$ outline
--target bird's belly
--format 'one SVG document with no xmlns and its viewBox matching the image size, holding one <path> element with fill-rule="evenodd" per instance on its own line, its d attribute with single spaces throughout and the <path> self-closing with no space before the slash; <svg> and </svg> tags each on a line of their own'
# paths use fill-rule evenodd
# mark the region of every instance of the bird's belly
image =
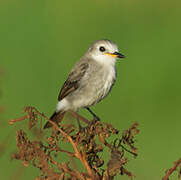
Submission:
<svg viewBox="0 0 181 180">
<path fill-rule="evenodd" d="M 76 90 L 78 92 L 75 92 L 73 96 L 71 101 L 72 105 L 72 107 L 80 108 L 85 107 L 89 107 L 97 103 L 107 96 L 111 89 L 115 81 L 116 77 L 115 73 L 115 69 L 112 69 L 112 71 L 106 72 L 105 73 L 98 76 L 95 76 L 91 77 L 91 79 L 87 84 Z M 96 78 L 97 77 L 99 78 Z"/>
<path fill-rule="evenodd" d="M 111 89 L 114 84 L 115 80 L 115 76 L 114 74 L 110 74 L 106 76 L 101 84 L 103 85 L 98 87 L 100 88 L 97 89 L 97 98 L 98 96 L 96 103 L 100 101 L 105 97 L 107 96 Z"/>
</svg>

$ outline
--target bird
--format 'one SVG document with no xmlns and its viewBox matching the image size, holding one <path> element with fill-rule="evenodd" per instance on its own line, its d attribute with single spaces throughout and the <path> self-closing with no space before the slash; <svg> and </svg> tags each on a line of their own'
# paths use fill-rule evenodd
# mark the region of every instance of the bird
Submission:
<svg viewBox="0 0 181 180">
<path fill-rule="evenodd" d="M 73 67 L 62 87 L 58 96 L 58 102 L 56 107 L 56 111 L 54 112 L 50 118 L 50 120 L 58 124 L 64 116 L 65 112 L 70 110 L 76 112 L 81 108 L 87 109 L 93 116 L 97 120 L 101 119 L 89 108 L 98 103 L 108 95 L 116 81 L 116 67 L 115 65 L 117 60 L 121 58 L 125 58 L 125 56 L 118 51 L 118 46 L 111 40 L 104 39 L 102 40 L 98 40 L 93 43 L 88 49 L 84 55 Z M 48 120 L 44 127 L 44 129 L 52 127 L 52 125 Z"/>
</svg>

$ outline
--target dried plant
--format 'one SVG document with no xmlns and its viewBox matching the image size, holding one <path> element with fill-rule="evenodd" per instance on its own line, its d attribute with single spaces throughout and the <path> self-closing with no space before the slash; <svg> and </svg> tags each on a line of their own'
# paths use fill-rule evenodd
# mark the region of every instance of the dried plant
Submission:
<svg viewBox="0 0 181 180">
<path fill-rule="evenodd" d="M 36 180 L 89 180 L 93 179 L 96 180 L 112 180 L 117 174 L 130 176 L 131 180 L 134 176 L 133 173 L 126 169 L 126 165 L 128 162 L 128 153 L 135 157 L 137 156 L 137 149 L 135 146 L 135 135 L 139 133 L 138 127 L 138 123 L 134 123 L 128 130 L 124 130 L 120 138 L 119 131 L 110 124 L 95 120 L 89 121 L 83 117 L 74 112 L 71 112 L 73 116 L 78 117 L 87 125 L 80 131 L 74 124 L 63 124 L 62 121 L 60 126 L 59 126 L 53 122 L 44 114 L 40 112 L 34 107 L 25 107 L 23 111 L 26 115 L 8 122 L 12 125 L 16 122 L 28 119 L 28 132 L 34 130 L 39 137 L 39 140 L 30 140 L 29 135 L 22 129 L 18 130 L 16 135 L 17 147 L 17 152 L 12 154 L 13 159 L 21 160 L 25 166 L 31 164 L 40 170 L 41 174 Z M 45 133 L 42 130 L 42 120 L 44 119 L 48 120 L 53 126 L 51 129 L 51 135 L 44 138 L 42 138 Z M 110 150 L 110 158 L 106 164 L 102 156 L 106 148 Z M 64 142 L 72 145 L 73 150 L 62 149 L 61 144 Z M 75 158 L 79 159 L 84 169 L 78 168 L 75 163 Z M 111 142 L 110 137 L 115 135 L 117 137 Z M 65 156 L 69 157 L 69 161 L 64 162 Z M 40 126 L 38 132 L 36 126 Z M 61 154 L 65 152 L 65 155 Z"/>
<path fill-rule="evenodd" d="M 178 180 L 181 179 L 181 158 L 179 159 L 175 162 L 174 161 L 174 166 L 173 167 L 166 170 L 165 175 L 162 179 L 163 180 L 169 180 L 170 176 L 175 172 L 179 173 L 178 174 Z"/>
</svg>

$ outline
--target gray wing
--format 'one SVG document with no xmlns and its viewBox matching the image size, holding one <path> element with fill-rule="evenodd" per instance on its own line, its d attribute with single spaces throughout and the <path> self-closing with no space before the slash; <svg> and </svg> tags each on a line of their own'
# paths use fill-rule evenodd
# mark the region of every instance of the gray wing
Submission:
<svg viewBox="0 0 181 180">
<path fill-rule="evenodd" d="M 77 63 L 72 70 L 70 74 L 69 74 L 67 79 L 63 85 L 60 91 L 58 98 L 59 102 L 61 100 L 68 95 L 73 92 L 79 87 L 79 83 L 81 79 L 84 75 L 86 71 L 88 68 L 88 63 L 86 62 L 79 62 L 81 63 Z"/>
</svg>

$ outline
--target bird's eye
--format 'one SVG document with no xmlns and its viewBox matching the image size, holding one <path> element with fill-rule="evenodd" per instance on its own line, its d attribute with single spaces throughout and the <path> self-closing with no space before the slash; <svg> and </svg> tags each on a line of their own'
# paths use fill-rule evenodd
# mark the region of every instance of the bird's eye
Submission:
<svg viewBox="0 0 181 180">
<path fill-rule="evenodd" d="M 104 50 L 106 49 L 102 46 L 98 49 L 102 52 L 106 51 Z"/>
</svg>

